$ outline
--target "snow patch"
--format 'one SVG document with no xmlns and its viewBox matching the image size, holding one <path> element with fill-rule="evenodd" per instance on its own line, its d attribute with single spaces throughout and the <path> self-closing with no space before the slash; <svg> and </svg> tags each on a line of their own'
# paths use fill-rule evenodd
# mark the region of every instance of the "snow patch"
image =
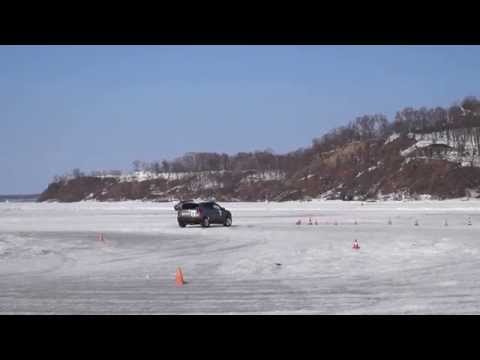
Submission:
<svg viewBox="0 0 480 360">
<path fill-rule="evenodd" d="M 384 144 L 385 145 L 394 141 L 400 137 L 400 134 L 396 133 L 395 133 L 391 135 L 387 138 L 387 139 Z"/>
<path fill-rule="evenodd" d="M 268 171 L 264 172 L 261 172 L 247 175 L 239 182 L 243 183 L 247 183 L 249 184 L 264 181 L 272 181 L 276 180 L 277 181 L 284 180 L 286 176 L 287 175 L 283 172 L 277 171 Z"/>
<path fill-rule="evenodd" d="M 432 158 L 437 158 L 446 160 L 451 162 L 455 162 L 464 167 L 469 166 L 473 166 L 480 167 L 480 159 L 479 152 L 480 146 L 479 142 L 480 136 L 480 128 L 474 128 L 470 129 L 460 129 L 421 134 L 415 133 L 410 133 L 409 138 L 416 140 L 416 143 L 400 152 L 402 156 L 407 157 L 415 151 L 433 145 L 444 145 L 446 148 L 443 154 L 439 155 L 432 155 Z"/>
</svg>

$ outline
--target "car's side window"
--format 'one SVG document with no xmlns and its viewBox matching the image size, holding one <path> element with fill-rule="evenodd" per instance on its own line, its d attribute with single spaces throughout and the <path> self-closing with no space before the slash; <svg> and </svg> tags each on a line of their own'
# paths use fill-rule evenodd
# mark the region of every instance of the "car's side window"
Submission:
<svg viewBox="0 0 480 360">
<path fill-rule="evenodd" d="M 212 204 L 208 204 L 208 203 L 204 205 L 205 208 L 209 210 L 212 210 L 213 208 Z"/>
</svg>

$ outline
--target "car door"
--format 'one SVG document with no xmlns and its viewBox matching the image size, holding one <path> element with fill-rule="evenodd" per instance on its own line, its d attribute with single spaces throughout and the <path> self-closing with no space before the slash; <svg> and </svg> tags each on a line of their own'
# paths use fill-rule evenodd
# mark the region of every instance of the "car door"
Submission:
<svg viewBox="0 0 480 360">
<path fill-rule="evenodd" d="M 211 223 L 215 223 L 216 221 L 217 212 L 216 211 L 213 207 L 213 204 L 211 203 L 205 203 L 204 205 L 203 203 L 203 208 L 205 211 L 205 215 L 208 216 L 210 224 Z"/>
<path fill-rule="evenodd" d="M 219 205 L 214 203 L 213 205 L 212 203 L 213 209 L 212 213 L 216 214 L 215 215 L 215 223 L 223 223 L 224 221 L 224 213 Z"/>
</svg>

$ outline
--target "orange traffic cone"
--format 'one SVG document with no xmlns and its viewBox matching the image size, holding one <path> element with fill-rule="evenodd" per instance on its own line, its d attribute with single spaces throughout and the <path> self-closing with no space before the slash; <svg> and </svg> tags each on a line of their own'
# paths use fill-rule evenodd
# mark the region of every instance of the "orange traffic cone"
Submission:
<svg viewBox="0 0 480 360">
<path fill-rule="evenodd" d="M 177 285 L 181 286 L 185 284 L 185 282 L 183 276 L 182 271 L 180 267 L 178 267 L 176 271 L 176 285 Z"/>
</svg>

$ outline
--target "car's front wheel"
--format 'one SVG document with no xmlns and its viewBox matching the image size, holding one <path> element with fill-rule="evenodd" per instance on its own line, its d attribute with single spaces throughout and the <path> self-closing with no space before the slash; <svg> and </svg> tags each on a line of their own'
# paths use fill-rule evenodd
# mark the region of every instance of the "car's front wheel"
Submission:
<svg viewBox="0 0 480 360">
<path fill-rule="evenodd" d="M 186 224 L 182 222 L 179 221 L 178 224 L 181 228 L 185 228 L 186 226 Z"/>
<path fill-rule="evenodd" d="M 228 227 L 232 225 L 232 219 L 229 217 L 228 217 L 225 219 L 224 226 Z"/>
</svg>

